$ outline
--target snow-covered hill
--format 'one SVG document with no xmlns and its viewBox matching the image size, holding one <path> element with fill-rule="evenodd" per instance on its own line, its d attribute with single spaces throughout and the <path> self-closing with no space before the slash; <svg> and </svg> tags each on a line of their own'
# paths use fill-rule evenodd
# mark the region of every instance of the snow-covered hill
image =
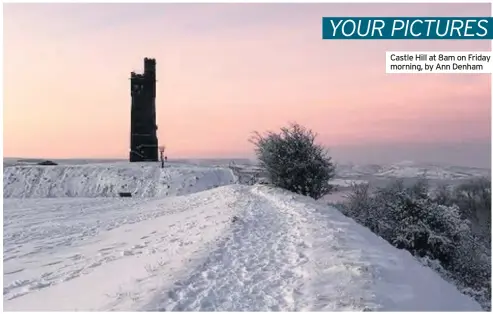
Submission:
<svg viewBox="0 0 493 314">
<path fill-rule="evenodd" d="M 344 188 L 351 187 L 355 185 L 368 184 L 368 181 L 365 180 L 349 179 L 335 178 L 330 180 L 330 184 L 339 187 Z"/>
<path fill-rule="evenodd" d="M 485 169 L 466 168 L 454 167 L 432 166 L 425 166 L 413 164 L 395 164 L 382 167 L 379 172 L 375 173 L 375 176 L 404 178 L 425 177 L 429 179 L 440 180 L 461 179 L 465 179 L 477 176 L 488 176 L 490 172 Z"/>
<path fill-rule="evenodd" d="M 250 186 L 230 185 L 187 195 L 156 199 L 82 198 L 4 199 L 4 310 L 141 310 L 268 311 L 321 310 L 325 311 L 354 310 L 428 311 L 481 310 L 480 306 L 472 299 L 459 293 L 456 288 L 443 280 L 434 272 L 418 263 L 408 252 L 399 250 L 337 211 L 307 198 L 265 186 Z M 106 176 L 118 171 L 109 168 Z M 27 195 L 46 195 L 46 193 L 34 192 Z M 44 170 L 46 175 L 56 170 Z M 146 178 L 154 178 L 155 174 L 149 174 Z M 25 180 L 30 172 L 26 169 Z"/>
<path fill-rule="evenodd" d="M 30 165 L 5 167 L 3 173 L 4 187 L 3 185 L 4 198 L 33 198 L 56 197 L 117 197 L 119 192 L 131 192 L 134 197 L 154 197 L 178 195 L 183 195 L 233 183 L 235 179 L 233 173 L 228 168 L 194 166 L 185 164 L 167 163 L 165 168 L 161 169 L 159 163 L 137 163 L 120 162 L 112 163 L 46 166 Z"/>
<path fill-rule="evenodd" d="M 443 180 L 466 179 L 479 176 L 483 176 L 490 177 L 491 169 L 464 167 L 456 166 L 438 165 L 418 163 L 411 161 L 404 161 L 386 165 L 365 165 L 341 164 L 336 168 L 338 176 L 343 177 L 353 177 L 370 176 L 396 178 L 414 178 L 423 176 L 429 179 L 436 180 Z"/>
</svg>

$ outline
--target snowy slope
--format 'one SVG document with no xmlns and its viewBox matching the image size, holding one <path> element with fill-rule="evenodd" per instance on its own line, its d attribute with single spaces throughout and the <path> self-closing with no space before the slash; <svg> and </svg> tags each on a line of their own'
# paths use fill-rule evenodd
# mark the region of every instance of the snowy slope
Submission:
<svg viewBox="0 0 493 314">
<path fill-rule="evenodd" d="M 460 293 L 431 270 L 422 266 L 407 252 L 397 250 L 382 239 L 332 208 L 321 205 L 310 199 L 264 186 L 247 186 L 231 185 L 184 196 L 147 200 L 109 198 L 7 199 L 4 205 L 4 310 L 11 310 L 227 310 L 231 311 L 254 310 L 390 310 L 442 310 L 482 310 L 476 302 Z"/>
<path fill-rule="evenodd" d="M 56 197 L 97 197 L 118 196 L 118 192 L 131 192 L 134 197 L 152 197 L 182 195 L 205 190 L 219 186 L 234 183 L 234 176 L 228 168 L 216 168 L 195 166 L 183 164 L 166 163 L 166 168 L 161 169 L 159 163 L 135 163 L 121 162 L 116 163 L 46 166 L 13 166 L 4 168 L 3 178 L 4 182 L 4 198 L 33 198 Z"/>
</svg>

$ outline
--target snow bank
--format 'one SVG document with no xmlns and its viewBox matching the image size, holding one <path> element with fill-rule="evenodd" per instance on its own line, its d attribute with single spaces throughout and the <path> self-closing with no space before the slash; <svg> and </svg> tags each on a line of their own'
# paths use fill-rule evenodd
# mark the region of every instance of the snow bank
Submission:
<svg viewBox="0 0 493 314">
<path fill-rule="evenodd" d="M 233 183 L 235 178 L 230 169 L 222 168 L 215 168 L 195 166 L 180 164 L 167 164 L 163 170 L 158 163 L 131 163 L 121 162 L 116 163 L 46 166 L 13 166 L 4 168 L 4 198 L 33 198 L 56 197 L 115 197 L 120 192 L 131 192 L 134 197 L 154 197 L 178 195 L 183 195 Z"/>
<path fill-rule="evenodd" d="M 342 310 L 437 311 L 482 310 L 478 304 L 415 260 L 408 252 L 397 250 L 385 241 L 332 208 L 319 204 L 314 200 L 269 187 L 231 185 L 189 195 L 152 200 L 103 198 L 95 199 L 64 198 L 52 199 L 6 199 L 4 206 L 4 310 L 75 310 L 246 311 L 338 311 Z"/>
</svg>

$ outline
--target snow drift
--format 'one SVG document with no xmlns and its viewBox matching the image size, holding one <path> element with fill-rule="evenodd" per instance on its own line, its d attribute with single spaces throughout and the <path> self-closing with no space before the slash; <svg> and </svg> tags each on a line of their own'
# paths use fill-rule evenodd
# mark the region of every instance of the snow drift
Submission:
<svg viewBox="0 0 493 314">
<path fill-rule="evenodd" d="M 53 199 L 7 199 L 4 205 L 4 310 L 72 310 L 261 311 L 337 311 L 341 310 L 432 311 L 481 311 L 480 305 L 415 260 L 408 252 L 399 250 L 333 208 L 322 205 L 311 199 L 269 187 L 231 185 L 189 195 L 150 200 L 102 198 L 96 199 L 63 198 Z"/>
<path fill-rule="evenodd" d="M 33 165 L 27 166 L 15 166 L 5 167 L 3 175 L 4 183 L 4 198 L 34 198 L 57 197 L 117 197 L 119 192 L 130 192 L 135 197 L 156 197 L 178 195 L 183 195 L 233 183 L 235 179 L 233 173 L 228 168 L 216 168 L 195 166 L 180 164 L 167 164 L 162 170 L 159 163 L 134 163 L 122 162 L 120 163 L 109 163 L 74 165 L 40 166 Z"/>
</svg>

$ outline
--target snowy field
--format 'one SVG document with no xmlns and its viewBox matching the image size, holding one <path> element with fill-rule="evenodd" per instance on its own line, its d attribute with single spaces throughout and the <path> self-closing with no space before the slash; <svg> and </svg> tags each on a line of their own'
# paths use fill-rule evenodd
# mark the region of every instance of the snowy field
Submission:
<svg viewBox="0 0 493 314">
<path fill-rule="evenodd" d="M 366 184 L 369 182 L 365 180 L 350 179 L 336 178 L 335 178 L 330 181 L 331 185 L 332 185 L 343 188 L 352 187 L 353 185 L 357 185 Z"/>
<path fill-rule="evenodd" d="M 248 186 L 232 184 L 238 180 L 231 171 L 218 165 L 171 163 L 163 170 L 156 164 L 130 164 L 123 162 L 68 164 L 58 166 L 11 166 L 4 169 L 4 310 L 49 310 L 82 311 L 92 310 L 231 311 L 336 311 L 345 310 L 480 311 L 481 307 L 472 299 L 459 293 L 456 288 L 416 261 L 408 252 L 397 249 L 334 209 L 307 198 L 265 186 Z M 123 190 L 133 193 L 132 199 L 116 197 Z"/>
<path fill-rule="evenodd" d="M 402 161 L 396 163 L 384 165 L 348 165 L 344 164 L 338 165 L 337 172 L 339 177 L 348 178 L 352 178 L 368 176 L 387 178 L 408 178 L 425 177 L 431 180 L 454 180 L 467 179 L 479 176 L 484 176 L 489 177 L 491 174 L 491 169 L 481 168 L 476 168 L 445 165 L 438 165 L 418 163 L 410 161 Z"/>
</svg>

